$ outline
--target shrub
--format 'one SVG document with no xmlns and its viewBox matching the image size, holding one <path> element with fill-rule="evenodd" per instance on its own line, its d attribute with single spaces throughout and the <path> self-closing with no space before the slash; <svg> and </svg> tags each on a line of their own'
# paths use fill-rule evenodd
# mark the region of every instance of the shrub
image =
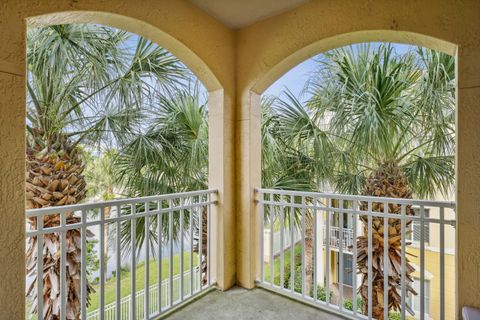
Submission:
<svg viewBox="0 0 480 320">
<path fill-rule="evenodd" d="M 345 299 L 343 304 L 344 308 L 348 310 L 353 311 L 353 301 L 349 299 Z M 363 300 L 359 297 L 357 297 L 357 311 L 361 311 L 363 306 Z"/>
<path fill-rule="evenodd" d="M 297 266 L 295 270 L 294 283 L 294 291 L 298 293 L 302 293 L 302 270 L 301 266 Z M 317 285 L 317 299 L 322 301 L 326 301 L 326 290 L 323 286 L 319 285 Z M 284 275 L 284 287 L 289 289 L 291 280 L 290 277 L 290 273 L 287 269 Z M 312 286 L 310 294 L 313 298 L 314 292 L 314 287 Z M 330 298 L 332 297 L 332 293 L 330 293 Z"/>
<path fill-rule="evenodd" d="M 326 301 L 326 297 L 327 295 L 326 290 L 323 286 L 319 285 L 317 285 L 317 299 L 321 301 Z M 332 293 L 330 291 L 330 298 L 332 297 Z M 313 297 L 313 293 L 312 291 L 312 295 Z"/>
<path fill-rule="evenodd" d="M 389 319 L 392 320 L 402 320 L 401 318 L 401 314 L 398 312 L 390 312 L 389 315 Z"/>
<path fill-rule="evenodd" d="M 295 269 L 294 280 L 294 291 L 298 293 L 302 293 L 302 271 L 301 266 L 297 266 Z M 284 277 L 284 287 L 286 288 L 290 288 L 291 276 L 291 275 L 288 269 L 288 272 L 285 272 Z"/>
<path fill-rule="evenodd" d="M 294 291 L 298 293 L 302 293 L 302 275 L 301 254 L 296 253 L 294 263 L 295 263 L 294 280 Z M 290 261 L 285 261 L 284 270 L 284 282 L 283 284 L 284 288 L 290 289 L 291 279 L 290 265 Z M 317 299 L 322 301 L 326 301 L 326 290 L 322 285 L 317 285 Z M 279 274 L 275 276 L 274 282 L 280 284 L 280 276 Z M 313 297 L 314 295 L 314 289 L 313 285 L 311 289 L 310 296 Z M 332 297 L 332 293 L 330 293 L 330 298 Z"/>
<path fill-rule="evenodd" d="M 401 313 L 399 312 L 393 311 L 389 313 L 389 320 L 402 320 Z M 415 320 L 415 318 L 411 316 L 406 316 L 406 320 Z"/>
</svg>

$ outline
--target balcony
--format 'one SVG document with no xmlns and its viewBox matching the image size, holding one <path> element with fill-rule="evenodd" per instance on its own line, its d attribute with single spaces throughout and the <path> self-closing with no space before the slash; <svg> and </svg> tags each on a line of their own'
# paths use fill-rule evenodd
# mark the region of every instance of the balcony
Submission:
<svg viewBox="0 0 480 320">
<path fill-rule="evenodd" d="M 325 247 L 328 238 L 330 248 L 337 251 L 342 247 L 345 252 L 352 253 L 352 249 L 354 244 L 353 230 L 350 228 L 330 227 L 329 233 L 328 237 L 326 231 L 326 226 L 323 227 L 324 237 L 324 245 Z M 340 236 L 340 232 L 342 232 L 342 236 Z M 339 242 L 342 241 L 342 243 Z"/>
<path fill-rule="evenodd" d="M 461 307 L 470 306 L 480 308 L 480 245 L 478 234 L 480 228 L 478 192 L 480 188 L 479 149 L 480 138 L 478 105 L 480 100 L 480 46 L 479 1 L 409 1 L 407 5 L 398 1 L 268 1 L 248 2 L 228 1 L 236 6 L 225 5 L 226 1 L 91 1 L 21 1 L 4 1 L 2 8 L 3 43 L 0 63 L 2 98 L 0 175 L 2 183 L 0 195 L 2 248 L 0 296 L 0 319 L 22 319 L 25 314 L 24 296 L 25 292 L 25 189 L 25 138 L 26 64 L 25 36 L 28 28 L 73 23 L 107 24 L 142 35 L 170 50 L 197 74 L 209 92 L 209 188 L 218 189 L 217 204 L 211 204 L 212 210 L 218 210 L 218 218 L 213 214 L 211 224 L 212 255 L 211 282 L 224 291 L 234 285 L 252 288 L 259 276 L 259 265 L 270 266 L 260 256 L 271 256 L 264 239 L 263 248 L 268 254 L 258 252 L 263 235 L 259 229 L 270 230 L 268 217 L 265 224 L 258 223 L 260 203 L 254 204 L 254 188 L 261 184 L 261 159 L 260 96 L 282 74 L 309 57 L 321 52 L 353 43 L 388 41 L 429 47 L 455 56 L 455 102 L 456 106 L 455 195 L 457 211 L 453 217 L 446 207 L 442 218 L 439 206 L 429 219 L 430 234 L 407 235 L 405 245 L 414 263 L 416 280 L 424 274 L 423 290 L 417 282 L 418 292 L 424 291 L 420 298 L 402 297 L 405 304 L 413 305 L 415 310 L 431 308 L 439 311 L 433 319 L 461 319 Z M 333 273 L 328 276 L 332 286 L 339 282 L 339 274 L 334 272 L 340 263 L 340 250 L 354 256 L 342 241 L 322 244 L 323 233 L 329 233 L 325 224 L 316 229 L 315 247 L 330 252 L 330 265 L 318 270 L 317 277 L 323 272 L 324 282 L 329 270 Z M 27 240 L 38 237 L 38 243 L 49 233 L 34 234 L 43 222 L 38 220 L 38 226 L 28 230 Z M 126 306 L 141 299 L 135 295 L 143 290 L 137 281 L 136 293 L 127 292 Z M 61 218 L 56 233 L 62 242 L 60 228 L 69 228 L 69 220 Z M 281 254 L 286 262 L 287 253 L 283 248 L 271 258 L 280 265 Z M 93 229 L 85 220 L 79 223 L 80 230 Z M 33 268 L 42 272 L 43 260 L 33 264 Z M 170 282 L 168 277 L 165 285 L 161 282 L 158 294 L 165 290 Z M 85 280 L 80 280 L 80 293 L 85 294 Z M 96 305 L 99 306 L 101 289 L 97 286 Z M 122 303 L 124 287 L 119 300 L 114 297 L 116 307 Z M 126 253 L 122 261 L 131 264 L 132 258 Z M 265 216 L 270 215 L 266 204 L 261 203 Z M 298 3 L 297 7 L 283 7 L 284 3 Z M 320 207 L 324 218 L 328 204 Z M 65 294 L 65 285 L 61 283 L 57 288 Z M 445 302 L 445 312 L 441 313 L 440 302 Z M 90 311 L 82 308 L 83 320 Z M 116 222 L 112 222 L 111 232 L 114 236 Z M 357 234 L 364 234 L 364 222 Z M 414 247 L 407 244 L 408 238 L 415 243 Z M 447 277 L 442 285 L 440 273 Z M 272 207 L 280 207 L 277 202 L 272 200 Z M 58 308 L 65 310 L 64 299 Z M 113 250 L 110 260 L 117 261 Z M 267 287 L 269 278 L 261 279 Z M 35 291 L 44 292 L 33 283 Z M 36 270 L 28 278 L 33 281 Z M 449 275 L 457 279 L 449 283 Z M 108 302 L 104 301 L 103 310 L 107 309 Z M 331 307 L 319 302 L 323 309 Z M 111 273 L 102 280 L 109 281 Z M 135 275 L 140 280 L 144 273 Z M 302 239 L 296 245 L 301 248 Z"/>
</svg>

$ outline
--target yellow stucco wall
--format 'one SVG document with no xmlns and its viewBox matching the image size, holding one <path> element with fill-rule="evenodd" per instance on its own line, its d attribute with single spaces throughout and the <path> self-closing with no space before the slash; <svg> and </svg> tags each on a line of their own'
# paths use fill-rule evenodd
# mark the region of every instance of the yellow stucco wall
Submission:
<svg viewBox="0 0 480 320">
<path fill-rule="evenodd" d="M 276 79 L 287 70 L 310 56 L 335 47 L 362 41 L 393 41 L 418 44 L 458 55 L 457 168 L 457 216 L 458 303 L 480 307 L 480 243 L 477 233 L 480 228 L 480 151 L 480 107 L 480 0 L 455 1 L 449 0 L 400 1 L 382 0 L 313 0 L 297 8 L 238 30 L 231 30 L 185 0 L 59 0 L 53 1 L 31 0 L 3 0 L 0 6 L 0 183 L 0 275 L 0 319 L 19 319 L 23 318 L 24 268 L 24 201 L 25 33 L 27 22 L 37 25 L 65 22 L 90 22 L 103 23 L 143 35 L 165 47 L 185 62 L 199 77 L 211 93 L 210 116 L 210 185 L 219 189 L 220 206 L 216 213 L 215 240 L 219 262 L 216 266 L 220 288 L 228 288 L 235 282 L 246 287 L 253 287 L 259 264 L 258 219 L 254 202 L 254 188 L 260 186 L 260 94 Z M 59 15 L 48 15 L 57 12 L 64 12 Z"/>
<path fill-rule="evenodd" d="M 430 274 L 431 278 L 429 279 L 430 283 L 430 318 L 436 320 L 440 319 L 440 254 L 437 252 L 426 250 L 425 253 L 425 270 Z M 447 253 L 445 256 L 445 319 L 455 319 L 455 256 Z M 417 266 L 420 266 L 419 256 L 420 257 L 419 249 L 409 248 L 408 252 L 414 256 L 409 257 L 410 261 Z M 414 273 L 414 277 L 419 278 L 419 273 Z"/>
<path fill-rule="evenodd" d="M 337 280 L 338 278 L 338 265 L 337 267 L 338 262 L 337 255 L 335 251 L 331 251 L 330 254 L 330 264 L 329 268 L 330 268 L 329 274 L 330 280 L 330 285 L 331 285 L 338 282 Z"/>
</svg>

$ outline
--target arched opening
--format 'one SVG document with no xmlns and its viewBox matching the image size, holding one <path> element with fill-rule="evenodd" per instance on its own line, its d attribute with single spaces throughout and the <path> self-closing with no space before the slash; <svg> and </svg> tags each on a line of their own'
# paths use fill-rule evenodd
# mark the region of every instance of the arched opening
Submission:
<svg viewBox="0 0 480 320">
<path fill-rule="evenodd" d="M 312 43 L 307 46 L 292 52 L 276 63 L 266 72 L 261 75 L 251 83 L 251 90 L 257 93 L 261 94 L 284 74 L 300 63 L 318 54 L 349 45 L 358 43 L 375 42 L 387 42 L 419 46 L 442 52 L 456 57 L 457 49 L 457 45 L 444 40 L 421 34 L 412 32 L 392 30 L 365 30 L 336 35 L 332 37 L 321 39 Z"/>
<path fill-rule="evenodd" d="M 150 25 L 125 17 L 104 13 L 63 13 L 31 18 L 27 42 L 27 221 L 27 294 L 27 316 L 51 319 L 92 319 L 100 315 L 115 314 L 118 318 L 155 316 L 212 286 L 216 277 L 213 255 L 218 249 L 211 243 L 219 229 L 212 227 L 216 217 L 214 195 L 215 179 L 208 176 L 209 166 L 222 165 L 221 154 L 208 152 L 212 131 L 215 137 L 222 128 L 223 91 L 217 79 L 200 59 L 179 41 Z M 141 30 L 141 36 L 103 25 L 108 24 L 128 30 Z M 162 42 L 185 59 L 185 63 L 162 47 Z M 85 203 L 85 198 L 95 201 L 104 200 L 98 203 Z"/>
<path fill-rule="evenodd" d="M 127 16 L 115 14 L 110 12 L 86 11 L 73 11 L 71 12 L 59 12 L 27 18 L 27 25 L 30 27 L 44 27 L 52 25 L 71 24 L 94 23 L 102 24 L 130 32 L 141 36 L 153 42 L 161 45 L 184 63 L 198 78 L 205 86 L 209 92 L 222 89 L 222 85 L 206 64 L 193 52 L 184 44 L 169 34 L 148 23 Z"/>
<path fill-rule="evenodd" d="M 455 202 L 455 117 L 456 91 L 455 46 L 423 35 L 388 32 L 359 32 L 321 41 L 299 51 L 284 59 L 255 81 L 251 93 L 255 98 L 253 107 L 262 107 L 263 121 L 254 129 L 262 132 L 262 187 L 270 190 L 260 190 L 260 206 L 265 219 L 263 238 L 259 240 L 261 260 L 257 275 L 265 285 L 294 296 L 309 297 L 320 305 L 333 304 L 336 311 L 356 316 L 360 314 L 386 317 L 386 309 L 374 310 L 380 305 L 397 306 L 398 316 L 427 314 L 433 317 L 455 316 L 455 303 L 445 305 L 445 301 L 455 301 L 455 267 L 449 268 L 455 261 L 455 229 L 450 226 L 443 228 L 446 222 L 455 224 L 454 207 L 444 207 L 445 203 Z M 399 290 L 396 303 L 391 291 L 377 301 L 375 289 L 370 289 L 372 261 L 371 235 L 368 223 L 366 212 L 383 212 L 390 221 L 394 218 L 389 213 L 401 213 L 401 205 L 392 200 L 382 199 L 381 209 L 376 207 L 373 199 L 359 198 L 355 195 L 403 198 L 398 193 L 386 194 L 372 188 L 367 193 L 354 189 L 364 182 L 382 181 L 378 176 L 368 175 L 362 178 L 346 169 L 352 166 L 362 165 L 364 173 L 372 166 L 351 157 L 358 146 L 361 126 L 357 121 L 365 112 L 348 117 L 369 93 L 369 86 L 381 77 L 392 79 L 393 74 L 374 77 L 361 84 L 351 100 L 335 96 L 354 86 L 371 72 L 376 61 L 383 63 L 394 56 L 401 57 L 395 64 L 404 66 L 417 59 L 412 56 L 405 59 L 412 46 L 396 44 L 386 47 L 378 45 L 379 41 L 393 41 L 437 49 L 418 49 L 417 56 L 424 64 L 412 63 L 408 74 L 418 73 L 417 84 L 430 82 L 424 76 L 432 76 L 430 69 L 433 60 L 440 64 L 441 73 L 448 69 L 448 101 L 446 106 L 449 121 L 442 124 L 445 131 L 439 137 L 449 136 L 449 152 L 434 157 L 448 157 L 440 164 L 448 170 L 440 181 L 448 181 L 449 189 L 439 184 L 428 193 L 413 192 L 413 198 L 439 201 L 430 207 L 425 203 L 405 204 L 407 215 L 421 216 L 418 222 L 408 219 L 403 233 L 400 219 L 396 219 L 398 231 L 390 222 L 388 246 L 383 245 L 383 232 L 379 243 L 381 251 L 372 264 L 399 272 L 397 280 L 401 283 L 403 269 L 411 270 L 412 287 L 417 288 L 418 296 Z M 380 263 L 393 247 L 402 248 L 402 237 L 408 243 L 400 250 L 405 258 L 412 251 L 411 268 L 400 265 L 403 258 L 394 259 L 391 255 L 387 264 Z M 333 158 L 325 157 L 328 148 L 348 144 L 347 140 L 353 143 Z M 416 112 L 409 117 L 406 127 L 412 127 L 421 115 Z M 335 186 L 320 181 L 331 174 L 337 175 Z M 363 45 L 352 45 L 346 49 L 342 45 L 372 41 L 378 41 L 370 47 Z M 375 152 L 375 141 L 369 141 L 363 153 Z M 324 163 L 347 161 L 338 167 L 325 168 Z M 385 101 L 380 95 L 384 85 L 375 89 L 378 101 Z M 328 104 L 341 106 L 341 117 L 337 110 L 327 108 Z M 413 155 L 418 159 L 426 160 L 426 151 Z M 393 135 L 387 139 L 387 144 L 398 145 Z M 417 150 L 426 143 L 418 141 L 411 147 Z M 419 178 L 404 177 L 412 183 L 417 183 Z M 334 134 L 337 138 L 330 144 L 328 134 Z M 327 52 L 311 59 L 304 60 L 319 52 Z M 355 277 L 355 271 L 361 273 L 363 268 L 364 277 Z M 439 105 L 441 101 L 435 100 L 427 104 Z M 428 110 L 429 115 L 439 115 L 436 111 Z M 345 135 L 351 125 L 352 135 Z M 332 287 L 328 282 L 341 281 Z M 288 73 L 286 70 L 302 61 Z M 331 192 L 344 194 L 338 198 Z M 431 185 L 436 184 L 438 180 L 431 179 Z M 283 148 L 272 151 L 282 143 Z M 281 157 L 285 166 L 280 169 Z M 399 243 L 390 242 L 393 236 Z M 433 55 L 425 60 L 425 53 Z M 390 274 L 388 282 L 396 277 Z M 440 191 L 446 191 L 441 195 L 434 195 Z M 319 71 L 319 59 L 323 72 Z M 430 124 L 442 123 L 430 120 Z M 410 94 L 412 89 L 403 88 Z M 405 106 L 396 106 L 397 111 Z M 422 104 L 429 98 L 424 96 Z M 399 129 L 404 133 L 410 129 Z M 304 88 L 306 81 L 310 87 Z M 336 125 L 338 130 L 331 131 Z M 257 93 L 263 93 L 262 99 Z"/>
</svg>

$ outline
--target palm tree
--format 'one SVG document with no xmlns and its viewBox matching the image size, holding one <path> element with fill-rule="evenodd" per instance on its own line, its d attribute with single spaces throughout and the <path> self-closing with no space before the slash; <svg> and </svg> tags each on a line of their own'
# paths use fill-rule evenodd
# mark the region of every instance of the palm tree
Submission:
<svg viewBox="0 0 480 320">
<path fill-rule="evenodd" d="M 277 104 L 277 114 L 282 140 L 313 164 L 315 176 L 327 182 L 338 192 L 398 198 L 431 197 L 440 191 L 446 194 L 452 186 L 454 177 L 454 87 L 454 58 L 443 53 L 422 49 L 398 57 L 389 44 L 376 47 L 363 45 L 335 50 L 326 54 L 324 59 L 319 62 L 319 70 L 311 80 L 310 89 L 312 96 L 305 105 L 300 104 L 291 94 L 287 93 L 287 99 Z M 383 220 L 374 218 L 373 270 L 373 317 L 383 319 L 384 308 L 400 310 L 400 296 L 397 290 L 400 286 L 400 271 L 397 267 L 400 260 L 400 220 L 389 219 L 389 256 L 393 267 L 389 274 L 389 306 L 383 306 Z M 363 276 L 360 293 L 364 301 L 364 311 L 368 310 L 367 290 L 368 286 L 367 267 L 367 239 L 363 236 L 357 239 L 358 255 L 358 270 Z M 411 287 L 413 267 L 407 262 L 407 291 L 416 294 Z M 389 213 L 400 213 L 400 206 L 390 203 Z M 373 211 L 383 211 L 383 204 L 373 203 Z M 407 208 L 407 213 L 412 214 L 411 208 Z"/>
<path fill-rule="evenodd" d="M 316 190 L 316 179 L 314 162 L 300 149 L 296 148 L 298 144 L 291 145 L 284 140 L 283 132 L 285 128 L 281 118 L 277 113 L 286 104 L 293 107 L 302 105 L 297 99 L 287 91 L 288 103 L 275 97 L 262 97 L 262 187 L 287 190 L 297 190 L 309 191 Z M 313 261 L 314 221 L 312 212 L 308 209 L 305 213 L 305 267 L 305 278 L 304 280 L 306 294 L 312 294 L 313 276 Z M 265 209 L 265 223 L 269 223 L 271 219 L 278 219 L 279 213 L 284 215 L 285 227 L 301 229 L 302 225 L 300 210 L 279 212 L 270 212 L 268 205 Z M 310 122 L 292 124 L 295 131 L 302 132 L 302 127 L 310 125 Z M 293 112 L 297 111 L 304 112 L 304 108 L 296 109 L 287 109 L 283 111 Z M 290 226 L 290 217 L 293 213 L 294 226 Z M 286 284 L 295 287 L 294 282 Z M 288 276 L 290 269 L 284 271 Z M 289 281 L 293 282 L 290 274 Z"/>
<path fill-rule="evenodd" d="M 207 101 L 200 93 L 199 84 L 189 85 L 185 90 L 179 90 L 158 96 L 149 111 L 149 116 L 143 122 L 144 126 L 135 131 L 118 149 L 118 153 L 114 160 L 116 168 L 117 179 L 125 189 L 126 193 L 130 196 L 139 196 L 196 190 L 207 187 L 208 143 Z"/>
<path fill-rule="evenodd" d="M 149 118 L 143 121 L 144 125 L 119 147 L 118 153 L 113 161 L 117 181 L 129 197 L 139 197 L 148 195 L 172 193 L 204 189 L 207 187 L 208 149 L 207 101 L 200 93 L 200 85 L 196 83 L 185 89 L 158 96 L 149 113 Z M 193 214 L 194 246 L 193 251 L 199 253 L 205 258 L 207 254 L 207 213 L 206 209 Z M 168 215 L 163 215 L 162 226 L 162 234 L 164 239 L 158 239 L 155 226 L 149 234 L 145 234 L 145 219 L 137 219 L 135 244 L 139 255 L 145 241 L 151 241 L 151 249 L 158 240 L 164 240 L 169 238 Z M 179 215 L 174 215 L 172 235 L 174 241 L 183 241 L 185 234 L 190 227 L 190 214 L 185 214 L 183 223 L 184 229 L 180 231 L 180 222 Z M 121 239 L 122 250 L 125 255 L 130 253 L 132 242 L 130 220 L 122 224 Z M 202 222 L 202 253 L 198 252 L 199 248 L 199 226 Z M 154 227 L 158 222 L 158 216 L 152 216 L 150 223 Z M 204 262 L 203 268 L 204 282 L 206 274 L 207 266 Z"/>
<path fill-rule="evenodd" d="M 115 178 L 115 168 L 111 165 L 117 153 L 116 149 L 106 149 L 98 156 L 91 154 L 85 157 L 86 166 L 84 174 L 85 176 L 87 187 L 87 198 L 92 198 L 94 201 L 99 196 L 101 201 L 106 201 L 115 199 L 117 193 L 120 192 L 118 185 Z"/>
<path fill-rule="evenodd" d="M 84 160 L 86 164 L 84 173 L 87 189 L 87 201 L 99 201 L 97 200 L 107 201 L 115 199 L 119 191 L 117 183 L 115 179 L 115 168 L 112 163 L 116 153 L 116 149 L 106 149 L 98 156 L 84 152 Z M 104 256 L 105 258 L 103 262 L 106 265 L 109 259 L 109 248 L 111 244 L 110 239 L 110 230 L 113 226 L 110 224 L 105 225 L 104 238 Z M 111 216 L 111 207 L 104 207 L 104 215 L 105 219 L 109 219 Z M 106 267 L 104 270 L 106 278 L 108 273 L 108 272 Z"/>
<path fill-rule="evenodd" d="M 79 203 L 85 198 L 86 184 L 83 172 L 85 166 L 80 146 L 84 144 L 92 145 L 119 144 L 132 131 L 132 127 L 154 95 L 180 85 L 186 77 L 185 69 L 178 60 L 165 50 L 140 37 L 133 37 L 125 32 L 97 25 L 58 25 L 45 28 L 29 30 L 27 36 L 28 99 L 27 104 L 27 140 L 26 205 L 28 209 Z M 58 319 L 60 315 L 59 293 L 54 284 L 59 283 L 60 267 L 58 234 L 48 234 L 44 236 L 45 246 L 43 253 L 44 266 L 43 287 L 43 297 L 36 297 L 35 280 L 26 292 L 34 297 L 33 312 L 36 312 L 36 299 L 44 299 L 44 318 L 49 319 Z M 67 319 L 78 319 L 80 315 L 80 248 L 75 245 L 79 242 L 80 230 L 69 230 L 66 235 L 68 243 L 72 243 L 67 254 Z M 31 277 L 37 277 L 34 272 L 38 254 L 35 249 L 37 239 L 30 237 L 27 253 L 27 271 Z M 57 225 L 59 219 L 58 215 L 45 217 L 43 222 L 45 227 Z M 79 222 L 80 218 L 71 213 L 67 217 L 67 224 Z M 36 221 L 30 219 L 29 224 L 35 225 Z"/>
</svg>

